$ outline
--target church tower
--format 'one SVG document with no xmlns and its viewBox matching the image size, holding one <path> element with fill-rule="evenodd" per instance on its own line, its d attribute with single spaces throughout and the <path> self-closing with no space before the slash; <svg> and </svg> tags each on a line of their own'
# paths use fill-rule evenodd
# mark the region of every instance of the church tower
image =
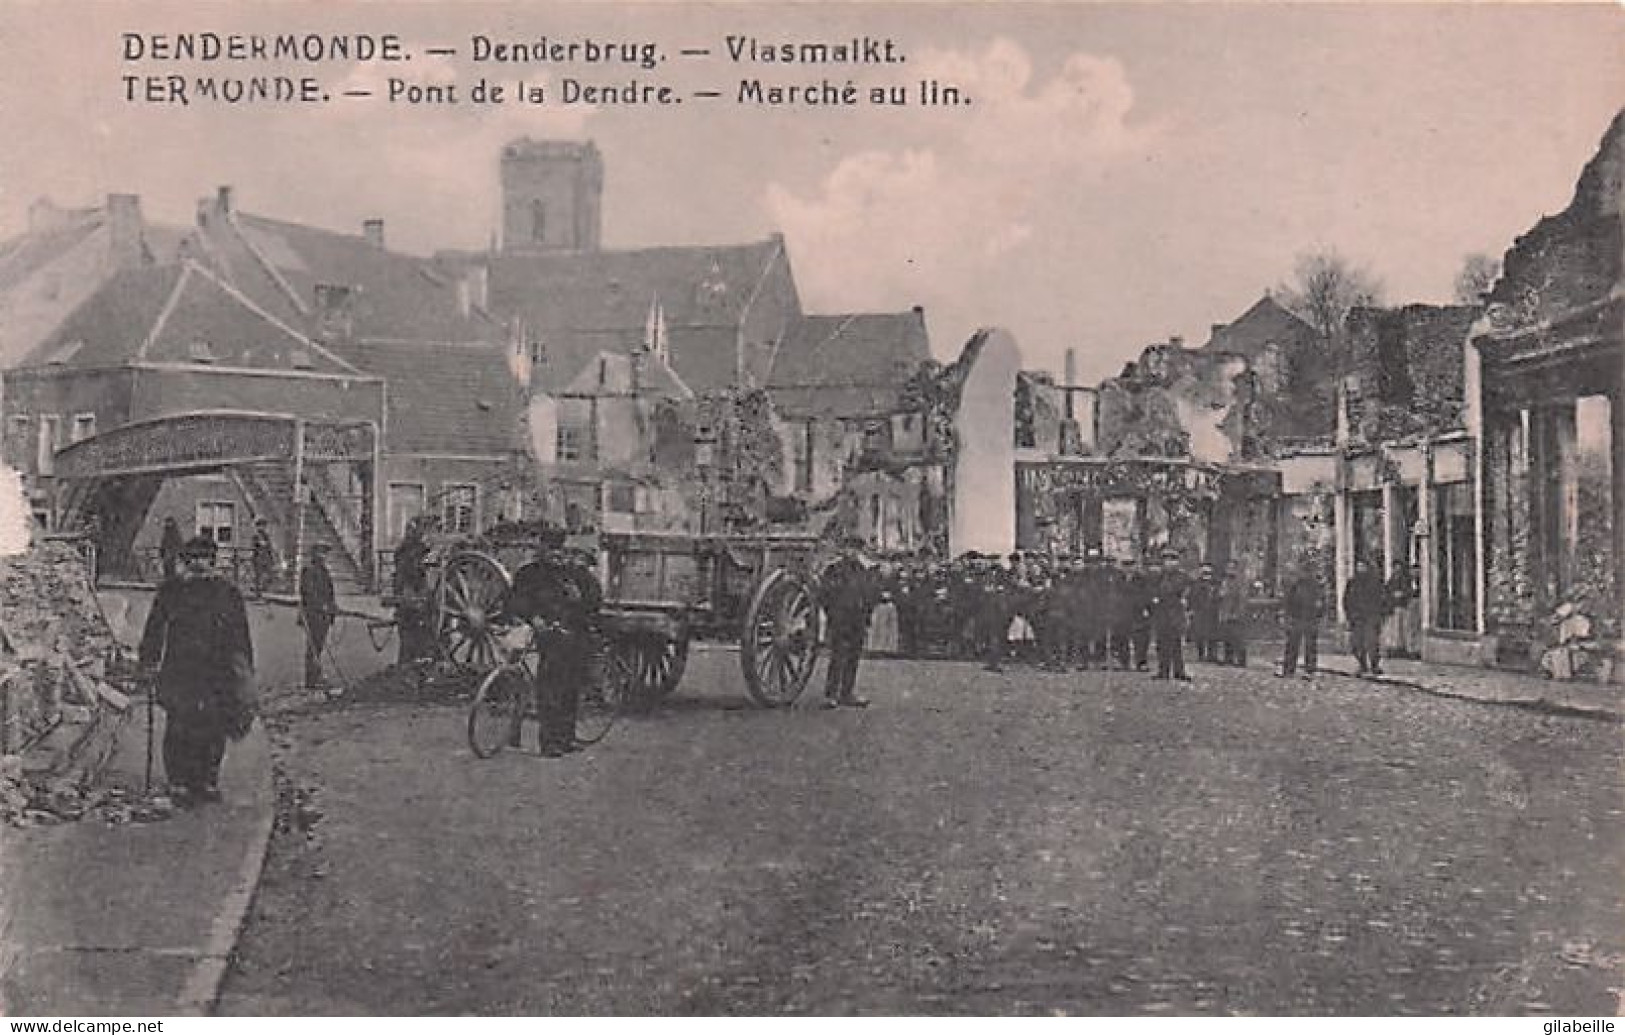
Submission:
<svg viewBox="0 0 1625 1035">
<path fill-rule="evenodd" d="M 596 251 L 600 246 L 603 165 L 600 153 L 593 142 L 542 141 L 524 138 L 507 143 L 502 152 L 500 177 L 502 197 L 501 252 L 509 254 L 568 251 Z"/>
</svg>

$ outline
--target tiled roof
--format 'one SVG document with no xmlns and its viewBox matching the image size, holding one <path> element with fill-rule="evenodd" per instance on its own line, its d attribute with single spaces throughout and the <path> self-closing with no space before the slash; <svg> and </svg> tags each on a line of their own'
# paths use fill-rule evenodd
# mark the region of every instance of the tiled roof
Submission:
<svg viewBox="0 0 1625 1035">
<path fill-rule="evenodd" d="M 81 368 L 105 368 L 138 361 L 167 362 L 205 362 L 216 365 L 342 374 L 356 372 L 312 344 L 307 338 L 261 311 L 206 270 L 190 263 L 120 271 L 68 316 L 61 326 L 25 358 L 24 367 L 63 365 Z"/>
<path fill-rule="evenodd" d="M 922 311 L 913 310 L 897 313 L 804 316 L 793 325 L 775 356 L 767 382 L 778 409 L 788 416 L 857 416 L 891 412 L 897 405 L 897 391 L 931 354 Z"/>
<path fill-rule="evenodd" d="M 742 245 L 657 247 L 644 249 L 492 256 L 490 290 L 493 310 L 520 314 L 531 327 L 603 330 L 613 328 L 642 329 L 652 303 L 658 298 L 668 326 L 736 326 L 772 262 L 782 261 L 783 243 L 777 238 Z"/>
<path fill-rule="evenodd" d="M 315 313 L 318 284 L 359 288 L 352 301 L 351 315 L 355 338 L 468 343 L 506 341 L 505 329 L 474 307 L 464 316 L 456 279 L 435 270 L 431 262 L 382 249 L 359 235 L 348 235 L 238 212 L 232 218 L 239 233 L 300 297 L 307 311 Z M 266 286 L 262 282 L 249 290 L 257 299 Z M 238 275 L 237 262 L 233 262 L 232 277 Z"/>
<path fill-rule="evenodd" d="M 40 268 L 73 249 L 101 230 L 104 222 L 101 209 L 88 209 L 64 213 L 54 225 L 25 233 L 0 245 L 0 291 L 6 290 L 30 276 Z"/>
<path fill-rule="evenodd" d="M 524 396 L 509 367 L 505 347 L 496 345 L 451 345 L 429 342 L 365 342 L 352 343 L 349 358 L 365 371 L 386 379 L 388 406 L 386 448 L 394 452 L 476 455 L 502 454 L 522 447 L 520 436 Z"/>
<path fill-rule="evenodd" d="M 1254 359 L 1271 342 L 1281 343 L 1310 339 L 1316 336 L 1313 327 L 1266 294 L 1243 314 L 1230 323 L 1215 327 L 1209 341 L 1203 346 L 1203 350 L 1234 352 Z"/>
<path fill-rule="evenodd" d="M 54 357 L 63 356 L 67 365 L 86 368 L 114 367 L 134 358 L 162 313 L 184 271 L 180 265 L 118 271 L 85 302 L 70 313 L 60 326 L 21 360 L 20 368 L 50 366 Z"/>
<path fill-rule="evenodd" d="M 739 379 L 738 331 L 753 298 L 776 263 L 787 262 L 781 238 L 741 245 L 662 247 L 630 250 L 490 256 L 490 310 L 522 320 L 528 335 L 546 343 L 547 368 L 540 372 L 538 384 L 565 385 L 601 350 L 629 351 L 644 344 L 651 310 L 658 304 L 667 331 L 668 351 L 673 370 L 696 392 L 731 384 Z"/>
</svg>

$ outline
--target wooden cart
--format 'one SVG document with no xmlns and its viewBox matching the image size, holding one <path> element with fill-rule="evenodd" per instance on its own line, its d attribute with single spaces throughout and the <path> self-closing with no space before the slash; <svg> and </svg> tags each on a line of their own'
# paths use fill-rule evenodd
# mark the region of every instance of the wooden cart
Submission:
<svg viewBox="0 0 1625 1035">
<path fill-rule="evenodd" d="M 811 678 L 822 639 L 823 622 L 815 578 L 824 559 L 815 536 L 793 534 L 695 536 L 667 533 L 601 533 L 590 550 L 604 595 L 602 622 L 606 651 L 616 656 L 617 670 L 632 673 L 634 693 L 647 702 L 672 694 L 681 681 L 693 638 L 738 640 L 742 674 L 750 696 L 764 707 L 788 706 L 798 698 Z M 505 625 L 502 608 L 512 584 L 512 574 L 534 553 L 535 539 L 520 535 L 487 537 L 448 548 L 433 587 L 435 637 L 444 660 L 476 671 L 497 664 Z"/>
</svg>

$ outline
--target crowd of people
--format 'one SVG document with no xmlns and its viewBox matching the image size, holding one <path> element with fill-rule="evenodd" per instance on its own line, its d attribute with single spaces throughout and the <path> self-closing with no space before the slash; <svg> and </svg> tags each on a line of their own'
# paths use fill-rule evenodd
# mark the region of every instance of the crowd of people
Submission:
<svg viewBox="0 0 1625 1035">
<path fill-rule="evenodd" d="M 948 563 L 905 561 L 896 565 L 889 592 L 896 611 L 899 653 L 906 657 L 940 656 L 981 659 L 988 669 L 1001 669 L 1011 653 L 1025 651 L 1035 664 L 1054 670 L 1106 667 L 1149 671 L 1154 655 L 1158 678 L 1187 679 L 1184 651 L 1187 642 L 1200 660 L 1239 665 L 1247 661 L 1249 601 L 1255 591 L 1231 565 L 1221 570 L 1205 563 L 1193 575 L 1181 562 L 1178 553 L 1169 549 L 1144 561 L 1110 559 L 1095 549 L 1082 556 L 1052 557 L 1015 552 L 1003 558 L 970 552 Z"/>
<path fill-rule="evenodd" d="M 1050 556 L 1017 552 L 1001 557 L 970 552 L 948 563 L 905 558 L 886 563 L 885 594 L 895 608 L 898 653 L 904 657 L 977 658 L 990 670 L 1000 670 L 1013 656 L 1054 671 L 1099 668 L 1148 671 L 1154 666 L 1156 678 L 1187 680 L 1186 648 L 1200 661 L 1246 667 L 1250 640 L 1273 606 L 1286 644 L 1276 674 L 1313 674 L 1317 666 L 1320 629 L 1328 609 L 1328 592 L 1315 564 L 1306 558 L 1288 571 L 1279 595 L 1272 598 L 1262 584 L 1248 581 L 1235 564 L 1189 567 L 1176 550 L 1167 549 L 1141 560 L 1108 558 L 1097 549 L 1080 556 Z M 1362 561 L 1346 585 L 1342 602 L 1360 675 L 1381 673 L 1379 635 L 1383 620 L 1409 597 L 1402 584 L 1385 582 Z"/>
</svg>

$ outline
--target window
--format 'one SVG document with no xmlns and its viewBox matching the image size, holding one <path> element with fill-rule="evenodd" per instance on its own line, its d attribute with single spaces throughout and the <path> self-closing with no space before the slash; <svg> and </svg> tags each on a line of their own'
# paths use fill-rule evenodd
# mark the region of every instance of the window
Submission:
<svg viewBox="0 0 1625 1035">
<path fill-rule="evenodd" d="M 610 484 L 608 493 L 607 508 L 610 512 L 619 513 L 635 513 L 637 509 L 636 504 L 637 500 L 636 487 L 629 483 Z"/>
<path fill-rule="evenodd" d="M 37 442 L 36 471 L 42 475 L 51 475 L 54 471 L 54 455 L 60 443 L 61 425 L 60 417 L 56 415 L 40 415 Z"/>
<path fill-rule="evenodd" d="M 557 440 L 556 459 L 560 462 L 575 462 L 581 460 L 583 451 L 582 446 L 583 435 L 581 429 L 573 427 L 559 426 L 557 433 Z"/>
<path fill-rule="evenodd" d="M 544 341 L 539 337 L 534 337 L 528 340 L 528 348 L 530 360 L 532 364 L 540 365 L 545 362 L 546 356 L 546 347 Z"/>
<path fill-rule="evenodd" d="M 209 341 L 202 338 L 195 338 L 189 343 L 188 350 L 189 358 L 195 362 L 205 364 L 212 364 L 216 357 Z"/>
<path fill-rule="evenodd" d="M 530 205 L 531 227 L 531 241 L 537 243 L 546 242 L 546 211 L 544 203 L 540 200 L 533 200 Z"/>
<path fill-rule="evenodd" d="M 812 487 L 815 451 L 815 423 L 810 420 L 804 423 L 799 438 L 796 461 L 795 484 L 796 490 L 802 492 L 811 491 Z"/>
<path fill-rule="evenodd" d="M 31 419 L 25 415 L 12 416 L 5 449 L 7 464 L 19 470 L 27 469 L 27 457 L 33 446 L 31 434 Z"/>
<path fill-rule="evenodd" d="M 1435 489 L 1433 522 L 1434 552 L 1434 621 L 1436 628 L 1469 631 L 1475 628 L 1477 617 L 1477 546 L 1472 483 L 1463 483 L 1439 486 Z"/>
<path fill-rule="evenodd" d="M 220 545 L 229 545 L 234 541 L 235 517 L 235 503 L 222 501 L 199 501 L 196 505 L 196 534 Z"/>
<path fill-rule="evenodd" d="M 442 493 L 442 530 L 455 534 L 471 534 L 477 530 L 477 487 L 470 484 L 445 484 Z"/>
<path fill-rule="evenodd" d="M 96 432 L 96 415 L 92 414 L 79 414 L 74 416 L 71 437 L 71 442 L 78 442 L 94 436 Z"/>
<path fill-rule="evenodd" d="M 387 488 L 388 526 L 392 542 L 398 542 L 404 535 L 407 524 L 413 519 L 422 515 L 425 510 L 425 487 L 420 483 L 390 483 Z"/>
</svg>

